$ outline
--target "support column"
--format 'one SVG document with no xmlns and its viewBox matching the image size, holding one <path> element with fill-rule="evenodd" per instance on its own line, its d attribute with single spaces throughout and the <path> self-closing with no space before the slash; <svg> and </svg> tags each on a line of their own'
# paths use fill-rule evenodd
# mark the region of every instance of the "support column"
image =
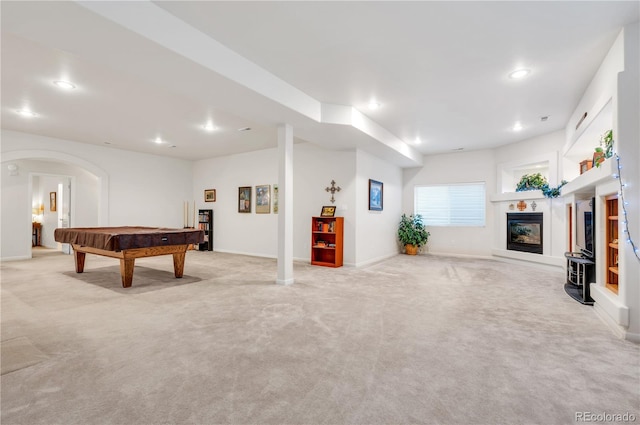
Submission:
<svg viewBox="0 0 640 425">
<path fill-rule="evenodd" d="M 278 242 L 277 275 L 276 284 L 289 285 L 294 283 L 293 272 L 293 131 L 291 125 L 287 124 L 283 124 L 278 127 L 278 151 L 279 165 L 278 188 Z"/>
</svg>

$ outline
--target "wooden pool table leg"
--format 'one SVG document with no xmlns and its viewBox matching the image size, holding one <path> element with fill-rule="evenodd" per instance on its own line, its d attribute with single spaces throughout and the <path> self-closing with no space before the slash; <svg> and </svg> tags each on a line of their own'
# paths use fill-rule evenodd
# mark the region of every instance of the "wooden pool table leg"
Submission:
<svg viewBox="0 0 640 425">
<path fill-rule="evenodd" d="M 135 258 L 131 258 L 129 259 L 120 259 L 120 268 L 122 283 L 123 288 L 131 287 L 132 283 Z"/>
<path fill-rule="evenodd" d="M 83 252 L 79 252 L 78 250 L 74 249 L 74 253 L 75 265 L 76 273 L 83 273 L 85 261 L 86 254 Z"/>
<path fill-rule="evenodd" d="M 185 261 L 185 252 L 180 252 L 182 253 L 173 253 L 174 272 L 174 276 L 177 278 L 182 278 L 183 276 L 184 267 Z"/>
</svg>

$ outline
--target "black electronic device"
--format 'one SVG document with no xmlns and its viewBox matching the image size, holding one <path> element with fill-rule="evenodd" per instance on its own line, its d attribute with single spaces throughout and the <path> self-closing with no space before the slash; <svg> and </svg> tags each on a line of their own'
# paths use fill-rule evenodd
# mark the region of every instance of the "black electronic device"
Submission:
<svg viewBox="0 0 640 425">
<path fill-rule="evenodd" d="M 595 210 L 595 197 L 587 200 L 580 200 L 576 202 L 576 247 L 583 256 L 593 261 L 595 258 L 595 221 L 596 217 Z"/>
</svg>

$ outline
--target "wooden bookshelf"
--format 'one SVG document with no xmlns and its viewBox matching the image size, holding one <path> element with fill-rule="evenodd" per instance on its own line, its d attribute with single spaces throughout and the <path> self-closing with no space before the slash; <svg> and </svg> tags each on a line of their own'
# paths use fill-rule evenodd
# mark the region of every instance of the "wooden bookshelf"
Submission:
<svg viewBox="0 0 640 425">
<path fill-rule="evenodd" d="M 606 254 L 606 282 L 605 287 L 618 295 L 618 257 L 619 253 L 618 230 L 618 223 L 619 219 L 618 210 L 618 199 L 617 195 L 613 195 L 606 198 L 606 227 L 605 232 Z"/>
<path fill-rule="evenodd" d="M 312 217 L 311 236 L 311 264 L 314 265 L 329 267 L 341 267 L 343 264 L 343 243 L 344 221 L 344 217 Z"/>
<path fill-rule="evenodd" d="M 204 241 L 200 243 L 198 249 L 201 251 L 213 251 L 213 210 L 209 209 L 200 209 L 198 216 L 198 228 L 204 231 Z"/>
</svg>

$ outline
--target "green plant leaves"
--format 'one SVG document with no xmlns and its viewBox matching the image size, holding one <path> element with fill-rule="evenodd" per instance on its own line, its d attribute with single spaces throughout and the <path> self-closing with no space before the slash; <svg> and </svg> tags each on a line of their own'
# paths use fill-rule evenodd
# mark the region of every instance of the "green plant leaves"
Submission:
<svg viewBox="0 0 640 425">
<path fill-rule="evenodd" d="M 523 175 L 520 181 L 516 187 L 516 192 L 532 190 L 541 190 L 544 196 L 548 198 L 554 198 L 559 196 L 561 187 L 568 183 L 566 182 L 568 181 L 562 180 L 560 185 L 554 188 L 550 187 L 545 177 L 539 173 L 528 175 Z"/>
<path fill-rule="evenodd" d="M 406 214 L 402 214 L 398 229 L 398 238 L 401 244 L 404 245 L 411 244 L 420 247 L 426 244 L 430 235 L 425 226 L 421 215 L 419 214 L 407 216 Z"/>
</svg>

